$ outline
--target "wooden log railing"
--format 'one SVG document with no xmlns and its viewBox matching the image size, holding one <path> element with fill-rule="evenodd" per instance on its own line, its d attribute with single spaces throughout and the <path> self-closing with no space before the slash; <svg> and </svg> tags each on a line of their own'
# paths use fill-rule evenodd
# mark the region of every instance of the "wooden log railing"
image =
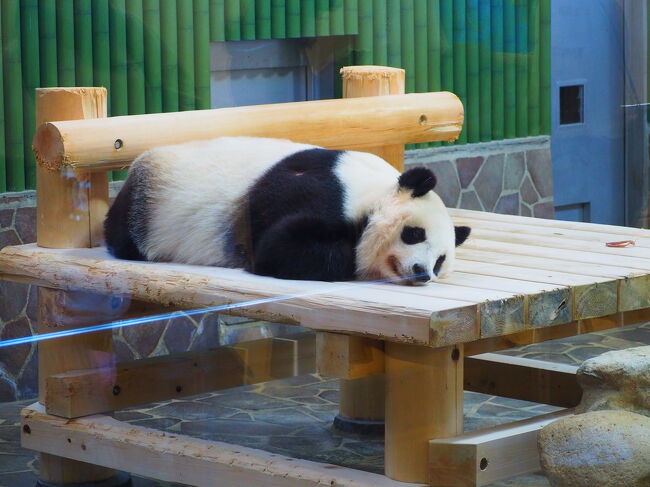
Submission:
<svg viewBox="0 0 650 487">
<path fill-rule="evenodd" d="M 113 117 L 100 120 L 49 122 L 39 127 L 34 138 L 34 149 L 38 163 L 44 167 L 55 170 L 66 167 L 86 171 L 99 171 L 127 167 L 140 153 L 153 147 L 229 135 L 241 135 L 286 138 L 305 143 L 311 143 L 333 149 L 358 149 L 414 142 L 451 141 L 458 137 L 463 124 L 463 106 L 457 96 L 448 92 L 436 92 L 346 99 L 326 100 L 184 112 Z"/>
</svg>

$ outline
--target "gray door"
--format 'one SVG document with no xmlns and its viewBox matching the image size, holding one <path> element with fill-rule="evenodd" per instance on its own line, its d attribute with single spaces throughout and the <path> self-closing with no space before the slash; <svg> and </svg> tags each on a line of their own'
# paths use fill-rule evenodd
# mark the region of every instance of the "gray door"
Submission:
<svg viewBox="0 0 650 487">
<path fill-rule="evenodd" d="M 624 224 L 624 172 L 623 105 L 624 95 L 623 72 L 623 15 L 616 0 L 552 0 L 551 5 L 551 28 L 552 150 L 556 215 L 558 219 L 615 224 Z"/>
</svg>

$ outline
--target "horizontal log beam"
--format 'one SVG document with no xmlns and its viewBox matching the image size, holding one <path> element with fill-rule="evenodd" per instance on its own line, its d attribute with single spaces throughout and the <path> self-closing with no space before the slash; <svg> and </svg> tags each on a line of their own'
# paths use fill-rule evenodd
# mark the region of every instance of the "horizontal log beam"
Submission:
<svg viewBox="0 0 650 487">
<path fill-rule="evenodd" d="M 290 458 L 256 449 L 214 441 L 208 441 L 174 433 L 172 434 L 118 421 L 108 416 L 90 416 L 72 421 L 45 414 L 42 406 L 37 403 L 22 410 L 21 443 L 23 447 L 92 464 L 113 468 L 164 481 L 203 487 L 213 487 L 217 482 L 220 487 L 260 486 L 271 487 L 306 487 L 310 486 L 365 487 L 423 487 L 422 484 L 409 484 L 393 481 L 381 475 L 338 466 Z"/>
<path fill-rule="evenodd" d="M 313 333 L 304 333 L 290 338 L 272 338 L 252 341 L 205 351 L 189 352 L 119 363 L 116 367 L 73 371 L 50 376 L 46 383 L 45 404 L 48 414 L 69 418 L 75 418 L 148 403 L 289 377 L 315 371 L 314 347 L 315 337 Z"/>
<path fill-rule="evenodd" d="M 572 410 L 563 410 L 528 419 L 468 433 L 452 438 L 433 440 L 429 442 L 429 458 L 430 484 L 440 487 L 478 487 L 500 480 L 540 470 L 539 457 L 537 446 L 537 436 L 540 429 L 546 425 L 564 416 L 572 414 Z"/>
<path fill-rule="evenodd" d="M 563 407 L 575 407 L 580 401 L 583 392 L 576 380 L 577 366 L 491 353 L 487 353 L 465 358 L 464 377 L 464 390 Z"/>
<path fill-rule="evenodd" d="M 92 120 L 52 122 L 41 125 L 36 132 L 33 145 L 37 160 L 44 167 L 57 170 L 65 166 L 88 171 L 112 169 L 126 167 L 141 153 L 153 147 L 230 135 L 240 135 L 284 138 L 334 149 L 359 149 L 412 142 L 453 141 L 458 137 L 463 123 L 463 106 L 457 96 L 448 92 L 437 92 L 276 104 L 169 113 L 126 116 Z"/>
</svg>

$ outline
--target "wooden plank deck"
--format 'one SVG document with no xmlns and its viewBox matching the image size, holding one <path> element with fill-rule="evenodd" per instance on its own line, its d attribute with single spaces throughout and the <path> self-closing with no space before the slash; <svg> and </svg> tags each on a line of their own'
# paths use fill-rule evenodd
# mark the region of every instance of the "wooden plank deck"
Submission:
<svg viewBox="0 0 650 487">
<path fill-rule="evenodd" d="M 249 274 L 241 270 L 173 264 L 123 261 L 112 258 L 103 248 L 62 250 L 40 248 L 34 245 L 7 247 L 0 252 L 0 275 L 11 278 L 31 279 L 43 285 L 66 289 L 82 289 L 101 293 L 130 295 L 134 299 L 183 308 L 233 306 L 228 313 L 305 326 L 316 330 L 342 332 L 392 341 L 438 346 L 469 342 L 549 327 L 568 326 L 577 321 L 650 307 L 650 230 L 557 221 L 452 209 L 454 221 L 474 227 L 473 236 L 459 249 L 455 272 L 445 279 L 419 287 L 360 282 L 342 283 L 279 280 Z M 638 245 L 622 248 L 606 247 L 605 242 L 633 239 Z"/>
</svg>

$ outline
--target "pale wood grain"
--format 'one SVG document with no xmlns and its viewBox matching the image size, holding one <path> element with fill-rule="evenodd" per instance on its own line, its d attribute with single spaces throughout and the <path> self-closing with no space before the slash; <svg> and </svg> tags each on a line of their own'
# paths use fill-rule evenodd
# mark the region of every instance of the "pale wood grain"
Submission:
<svg viewBox="0 0 650 487">
<path fill-rule="evenodd" d="M 540 470 L 537 436 L 540 429 L 553 421 L 572 414 L 572 410 L 563 410 L 528 419 L 468 433 L 452 438 L 431 440 L 429 446 L 430 484 L 441 487 L 479 487 L 500 480 Z"/>
<path fill-rule="evenodd" d="M 222 487 L 262 486 L 269 487 L 331 486 L 336 487 L 425 487 L 422 483 L 415 485 L 392 481 L 384 476 L 338 466 L 285 457 L 260 450 L 219 442 L 208 441 L 120 422 L 108 416 L 92 416 L 71 420 L 47 415 L 41 405 L 35 404 L 22 410 L 22 433 L 21 442 L 23 447 L 130 472 L 147 477 L 201 487 L 214 487 L 216 481 Z"/>
<path fill-rule="evenodd" d="M 463 432 L 463 367 L 462 346 L 432 349 L 424 347 L 408 346 L 391 342 L 386 344 L 386 421 L 385 444 L 385 471 L 387 476 L 393 479 L 410 482 L 425 482 L 429 479 L 428 458 L 429 440 L 455 436 Z"/>
<path fill-rule="evenodd" d="M 44 403 L 48 414 L 69 418 L 75 418 L 170 399 L 294 376 L 298 374 L 297 360 L 311 363 L 311 370 L 302 369 L 302 373 L 313 372 L 315 363 L 313 348 L 308 345 L 315 340 L 314 334 L 301 334 L 291 338 L 269 338 L 202 351 L 188 352 L 125 362 L 91 369 L 75 370 L 49 376 L 46 382 Z"/>
<path fill-rule="evenodd" d="M 93 171 L 127 167 L 133 159 L 146 150 L 159 146 L 230 135 L 240 135 L 284 138 L 334 149 L 361 149 L 371 147 L 440 140 L 452 141 L 457 138 L 463 123 L 463 107 L 457 96 L 448 92 L 438 92 L 301 102 L 180 112 L 112 117 L 101 120 L 50 122 L 39 127 L 34 138 L 34 149 L 40 164 L 51 169 L 59 169 L 64 166 Z"/>
<path fill-rule="evenodd" d="M 509 215 L 480 211 L 450 208 L 449 211 L 453 218 L 468 218 L 485 220 L 493 222 L 506 223 L 518 223 L 530 225 L 537 227 L 552 227 L 558 229 L 594 232 L 602 234 L 625 235 L 627 239 L 638 237 L 641 238 L 650 238 L 650 230 L 629 227 L 599 224 L 566 221 L 551 219 L 534 218 L 514 215 Z"/>
<path fill-rule="evenodd" d="M 86 173 L 73 174 L 70 170 L 52 171 L 37 165 L 37 241 L 40 246 L 58 248 L 90 247 L 100 245 L 103 233 L 102 224 L 108 206 L 108 179 L 106 175 L 92 176 Z M 36 89 L 36 121 L 37 125 L 47 122 L 56 121 L 106 118 L 107 114 L 107 92 L 105 88 L 40 88 Z"/>
<path fill-rule="evenodd" d="M 372 375 L 383 374 L 385 370 L 384 365 L 384 342 L 365 338 L 337 333 L 317 332 L 316 338 L 317 360 L 317 371 L 320 375 L 345 379 L 356 379 Z"/>
<path fill-rule="evenodd" d="M 340 388 L 339 415 L 343 418 L 349 418 L 357 420 L 382 420 L 384 413 L 384 399 L 385 383 L 383 375 L 375 375 L 370 378 L 367 373 L 357 377 L 342 377 Z M 399 68 L 376 66 L 349 66 L 341 68 L 343 98 L 375 97 L 385 95 L 403 95 L 405 91 L 405 71 Z M 404 168 L 404 144 L 385 145 L 382 140 L 380 144 L 362 149 L 381 157 L 402 173 Z M 351 343 L 358 355 L 360 350 L 366 350 L 375 355 L 374 361 L 375 367 L 380 367 L 383 371 L 383 346 L 381 355 L 376 354 L 377 347 L 374 340 L 355 337 Z M 339 353 L 345 355 L 347 346 L 339 341 L 329 340 L 329 351 L 337 344 L 342 347 Z M 351 364 L 352 369 L 357 368 Z"/>
<path fill-rule="evenodd" d="M 471 227 L 473 234 L 479 235 L 483 238 L 503 239 L 505 234 L 516 241 L 525 239 L 536 242 L 543 246 L 553 246 L 557 248 L 563 248 L 582 249 L 586 248 L 603 253 L 615 253 L 619 252 L 626 255 L 632 250 L 632 254 L 640 257 L 647 256 L 647 250 L 650 246 L 650 230 L 646 237 L 631 236 L 627 233 L 610 233 L 599 231 L 593 231 L 561 228 L 556 226 L 539 226 L 535 224 L 540 219 L 533 219 L 529 222 L 524 223 L 520 221 L 493 221 L 469 217 L 454 217 L 453 220 L 456 225 L 466 225 Z M 636 243 L 633 247 L 613 248 L 605 246 L 606 242 L 632 240 Z"/>
<path fill-rule="evenodd" d="M 573 366 L 519 357 L 514 357 L 492 353 L 485 353 L 465 358 L 464 371 L 464 390 L 563 407 L 575 407 L 579 402 L 583 391 L 577 383 L 576 376 L 577 366 Z"/>
</svg>

